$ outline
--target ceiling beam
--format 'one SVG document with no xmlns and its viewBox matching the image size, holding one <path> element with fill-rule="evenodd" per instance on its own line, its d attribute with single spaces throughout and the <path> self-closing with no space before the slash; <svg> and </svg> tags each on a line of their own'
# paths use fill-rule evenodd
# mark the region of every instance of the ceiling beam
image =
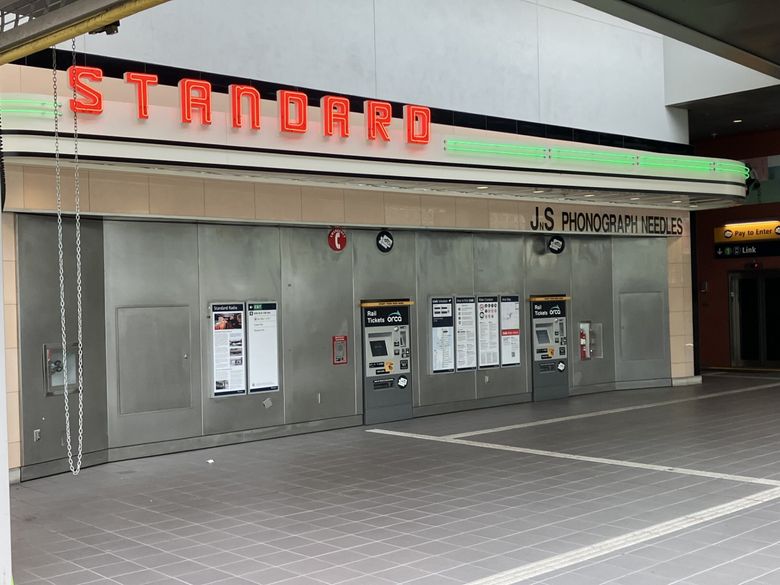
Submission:
<svg viewBox="0 0 780 585">
<path fill-rule="evenodd" d="M 663 35 L 693 46 L 750 68 L 770 76 L 780 79 L 780 64 L 773 62 L 721 40 L 635 5 L 626 0 L 577 0 L 578 2 L 621 19 L 654 31 Z"/>
<path fill-rule="evenodd" d="M 86 33 L 92 32 L 136 13 L 166 2 L 168 0 L 81 0 L 62 8 L 56 9 L 44 15 L 4 32 L 0 32 L 0 65 L 12 62 L 34 53 L 48 48 Z"/>
</svg>

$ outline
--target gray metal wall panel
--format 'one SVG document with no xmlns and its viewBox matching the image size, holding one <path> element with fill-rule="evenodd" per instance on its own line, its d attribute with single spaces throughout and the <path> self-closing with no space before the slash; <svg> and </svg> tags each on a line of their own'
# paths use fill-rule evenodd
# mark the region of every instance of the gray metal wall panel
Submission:
<svg viewBox="0 0 780 585">
<path fill-rule="evenodd" d="M 118 369 L 119 411 L 121 415 L 136 414 L 165 410 L 187 408 L 191 406 L 191 386 L 189 356 L 191 349 L 190 311 L 188 306 L 167 306 L 163 307 L 117 307 L 117 363 Z M 147 361 L 150 346 L 154 348 L 156 359 Z"/>
<path fill-rule="evenodd" d="M 663 238 L 613 238 L 613 304 L 615 317 L 616 375 L 618 382 L 628 381 L 671 378 L 669 343 L 667 262 L 667 241 Z M 649 310 L 638 311 L 637 303 L 641 304 L 643 299 L 653 302 L 652 318 Z M 652 347 L 642 345 L 645 340 L 655 340 Z M 646 358 L 635 359 L 642 351 L 646 351 Z M 626 348 L 630 353 L 625 355 L 622 348 Z M 646 293 L 637 297 L 634 293 Z M 621 304 L 625 310 L 621 312 Z"/>
<path fill-rule="evenodd" d="M 547 236 L 528 235 L 526 239 L 526 290 L 529 295 L 569 294 L 571 290 L 572 253 L 569 247 L 573 238 L 566 238 L 567 246 L 563 253 L 557 255 L 548 252 L 546 246 Z"/>
<path fill-rule="evenodd" d="M 361 300 L 407 298 L 415 300 L 416 286 L 416 241 L 415 232 L 393 230 L 394 247 L 389 253 L 381 253 L 376 246 L 376 236 L 379 230 L 352 230 L 350 234 L 352 243 L 354 268 L 354 333 L 351 338 L 355 346 L 353 353 L 357 377 L 356 384 L 359 390 L 357 394 L 356 412 L 363 412 L 363 402 L 362 383 L 363 361 L 361 313 L 359 305 Z M 416 396 L 419 364 L 418 355 L 419 347 L 416 324 L 416 313 L 420 304 L 416 304 L 410 307 L 412 356 L 412 395 Z"/>
<path fill-rule="evenodd" d="M 615 356 L 612 293 L 612 242 L 610 238 L 582 237 L 567 238 L 567 248 L 572 258 L 572 299 L 570 305 L 570 363 L 572 390 L 576 392 L 579 387 L 615 382 Z M 579 324 L 582 320 L 602 324 L 603 359 L 579 360 Z"/>
<path fill-rule="evenodd" d="M 201 367 L 200 324 L 206 313 L 199 311 L 197 244 L 197 226 L 193 224 L 153 222 L 105 221 L 104 229 L 106 310 L 105 308 L 106 333 L 107 395 L 110 448 L 196 436 L 202 434 L 201 405 Z M 119 410 L 118 342 L 117 311 L 120 307 L 186 307 L 189 311 L 190 350 L 188 355 L 191 399 L 189 407 L 155 412 L 122 415 Z M 145 348 L 145 359 L 139 361 L 138 368 L 160 359 L 157 348 L 151 345 Z"/>
<path fill-rule="evenodd" d="M 529 348 L 527 360 L 532 360 L 531 350 L 530 309 L 528 297 L 534 295 L 571 294 L 572 265 L 571 238 L 566 238 L 567 248 L 560 254 L 553 254 L 547 251 L 546 243 L 548 236 L 538 235 L 528 235 L 526 239 L 526 297 L 524 305 L 528 325 L 525 330 L 525 340 Z M 572 348 L 572 332 L 571 303 L 567 301 L 567 325 L 568 341 L 567 354 L 571 356 Z M 568 372 L 571 377 L 571 357 L 569 357 L 569 365 Z M 529 389 L 533 384 L 529 380 Z"/>
<path fill-rule="evenodd" d="M 417 302 L 419 307 L 417 312 L 418 348 L 418 359 L 417 369 L 419 382 L 416 406 L 420 406 L 476 399 L 476 375 L 474 371 L 431 374 L 430 331 L 431 315 L 430 300 L 431 296 L 474 295 L 474 250 L 472 234 L 417 232 Z"/>
<path fill-rule="evenodd" d="M 279 228 L 258 226 L 203 225 L 198 227 L 200 311 L 205 316 L 210 302 L 257 300 L 279 302 L 277 313 L 279 332 L 282 328 L 280 236 Z M 248 394 L 236 396 L 212 397 L 212 358 L 211 325 L 208 319 L 202 319 L 200 332 L 203 346 L 202 387 L 204 434 L 211 434 L 281 425 L 284 421 L 284 386 L 282 378 L 282 340 L 280 335 L 279 356 L 280 392 Z"/>
<path fill-rule="evenodd" d="M 531 391 L 528 379 L 527 324 L 529 320 L 525 291 L 525 242 L 522 236 L 496 235 L 475 235 L 473 239 L 474 247 L 475 291 L 476 295 L 502 294 L 514 294 L 520 296 L 521 332 L 520 347 L 521 365 L 496 368 L 476 373 L 477 398 L 527 393 Z"/>
<path fill-rule="evenodd" d="M 56 219 L 51 217 L 18 214 L 17 226 L 20 381 L 20 393 L 22 412 L 22 428 L 23 466 L 61 459 L 66 454 L 61 439 L 65 429 L 62 395 L 46 396 L 44 383 L 43 348 L 45 344 L 60 345 L 60 324 L 57 256 Z M 82 249 L 84 380 L 84 453 L 96 452 L 107 448 L 105 346 L 104 330 L 103 247 L 102 221 L 82 220 Z M 76 341 L 76 318 L 74 222 L 67 218 L 64 222 L 64 247 L 67 327 L 69 344 Z M 76 429 L 77 397 L 70 395 L 72 430 Z M 41 429 L 41 441 L 33 442 L 34 429 Z M 73 446 L 75 451 L 77 443 L 74 434 Z"/>
<path fill-rule="evenodd" d="M 356 310 L 353 301 L 353 242 L 342 252 L 333 252 L 327 245 L 327 228 L 310 229 L 282 228 L 281 232 L 283 300 L 282 305 L 283 318 L 285 401 L 285 422 L 289 424 L 356 414 L 356 394 L 358 390 L 354 358 Z M 349 365 L 333 366 L 331 338 L 336 335 L 350 335 Z"/>
</svg>

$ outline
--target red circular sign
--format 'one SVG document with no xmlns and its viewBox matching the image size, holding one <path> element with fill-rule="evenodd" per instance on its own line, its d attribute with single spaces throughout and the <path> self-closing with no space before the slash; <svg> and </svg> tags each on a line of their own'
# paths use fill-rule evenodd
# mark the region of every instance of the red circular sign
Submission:
<svg viewBox="0 0 780 585">
<path fill-rule="evenodd" d="M 347 244 L 347 233 L 341 228 L 336 227 L 331 229 L 328 234 L 328 245 L 333 251 L 340 252 L 346 248 Z"/>
</svg>

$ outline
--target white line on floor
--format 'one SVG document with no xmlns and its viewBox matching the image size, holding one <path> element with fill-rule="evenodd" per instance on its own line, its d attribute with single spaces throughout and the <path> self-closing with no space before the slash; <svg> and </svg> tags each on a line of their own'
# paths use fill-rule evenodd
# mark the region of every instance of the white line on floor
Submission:
<svg viewBox="0 0 780 585">
<path fill-rule="evenodd" d="M 631 406 L 555 418 L 479 430 L 447 435 L 443 438 L 456 439 L 480 435 L 551 424 L 600 416 L 658 407 L 683 403 L 694 401 L 710 399 L 776 387 L 780 387 L 780 382 L 770 383 L 733 390 L 697 396 Z"/>
<path fill-rule="evenodd" d="M 749 379 L 772 380 L 780 380 L 780 376 L 762 375 L 748 375 L 724 372 L 722 373 L 716 373 L 706 374 L 707 377 L 712 376 L 718 375 L 722 378 L 733 379 Z"/>
<path fill-rule="evenodd" d="M 467 585 L 511 585 L 580 563 L 663 536 L 754 507 L 780 498 L 780 488 L 776 488 L 733 501 L 638 530 L 630 533 L 532 563 L 471 582 Z"/>
<path fill-rule="evenodd" d="M 382 429 L 368 429 L 367 432 L 372 433 L 419 439 L 424 440 L 520 453 L 548 457 L 633 468 L 686 475 L 772 486 L 780 486 L 780 481 L 762 478 L 705 471 L 701 470 L 653 464 L 589 456 L 519 447 L 515 446 L 428 435 L 408 433 Z"/>
</svg>

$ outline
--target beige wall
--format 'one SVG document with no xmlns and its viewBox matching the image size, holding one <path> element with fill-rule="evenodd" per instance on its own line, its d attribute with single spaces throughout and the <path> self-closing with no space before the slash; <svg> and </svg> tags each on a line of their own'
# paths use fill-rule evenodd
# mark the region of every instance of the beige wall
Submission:
<svg viewBox="0 0 780 585">
<path fill-rule="evenodd" d="M 352 225 L 383 225 L 401 227 L 436 227 L 488 229 L 519 229 L 525 222 L 520 213 L 520 204 L 514 201 L 442 196 L 432 196 L 378 191 L 255 183 L 225 180 L 195 179 L 152 174 L 98 171 L 91 170 L 80 172 L 81 209 L 86 213 L 114 216 L 227 219 L 251 221 Z M 32 166 L 8 167 L 5 209 L 15 211 L 53 211 L 56 207 L 53 168 Z M 74 185 L 71 169 L 64 169 L 62 175 L 64 209 L 71 210 Z"/>
<path fill-rule="evenodd" d="M 694 348 L 692 318 L 691 250 L 690 237 L 687 235 L 679 238 L 669 238 L 668 243 L 668 276 L 669 298 L 670 346 L 673 379 L 680 380 L 694 376 Z"/>
<path fill-rule="evenodd" d="M 20 468 L 21 452 L 19 383 L 18 352 L 18 325 L 16 274 L 16 244 L 14 214 L 10 213 L 2 213 L 2 234 L 3 264 L 2 268 L 3 284 L 5 334 L 6 389 L 8 442 L 8 464 L 10 469 Z"/>
</svg>

